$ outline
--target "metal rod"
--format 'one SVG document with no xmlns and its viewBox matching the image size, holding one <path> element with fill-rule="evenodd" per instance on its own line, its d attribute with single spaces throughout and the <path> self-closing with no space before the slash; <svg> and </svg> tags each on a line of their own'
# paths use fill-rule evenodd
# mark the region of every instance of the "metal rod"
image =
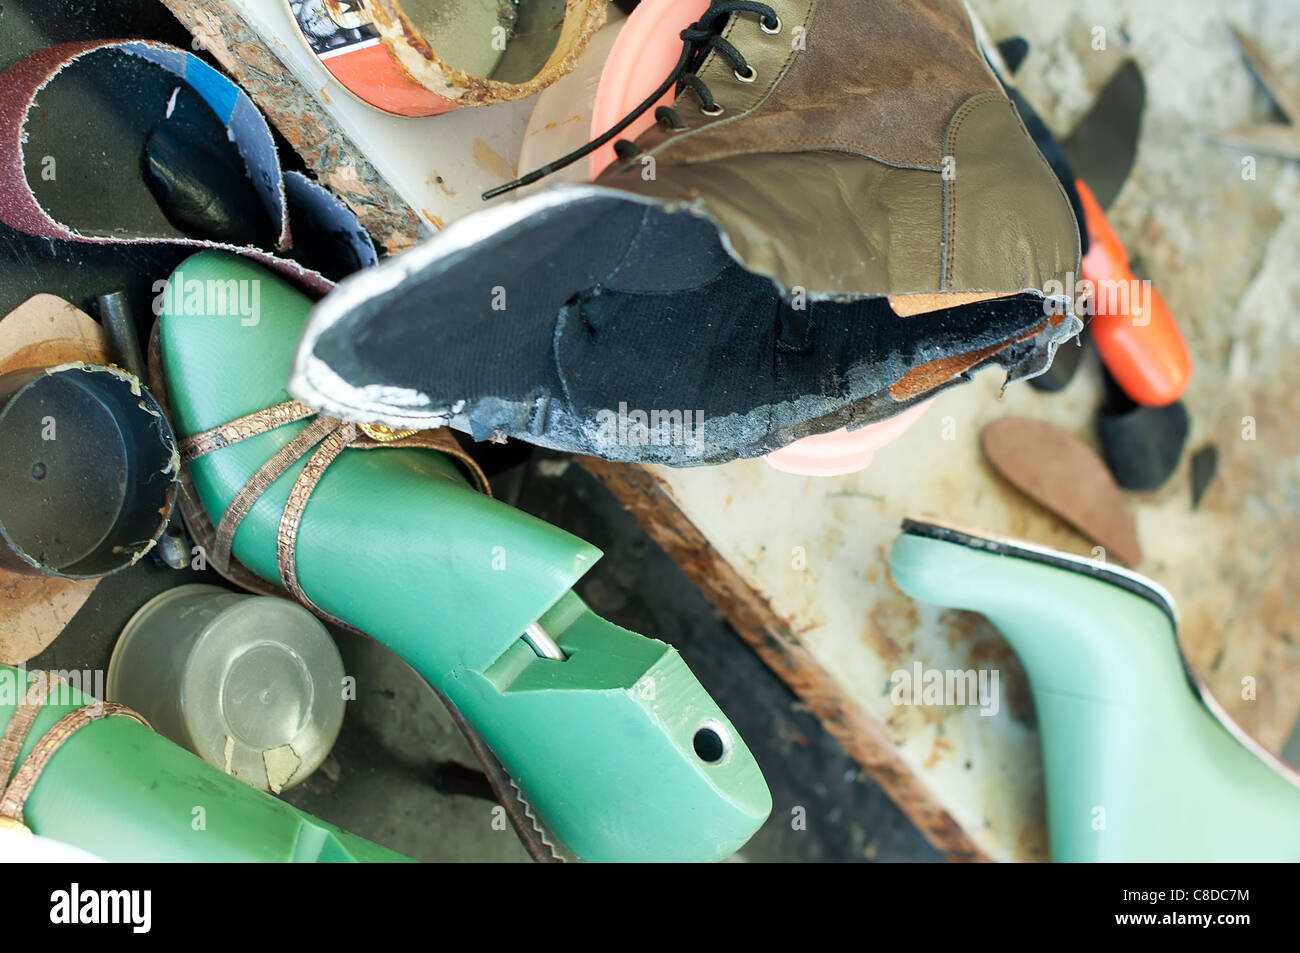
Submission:
<svg viewBox="0 0 1300 953">
<path fill-rule="evenodd" d="M 115 359 L 122 368 L 142 381 L 146 381 L 146 370 L 137 332 L 126 296 L 121 290 L 98 296 L 99 312 Z"/>
<path fill-rule="evenodd" d="M 564 660 L 566 657 L 560 647 L 542 627 L 539 623 L 535 622 L 527 626 L 522 638 L 534 651 L 540 657 L 555 660 Z"/>
<path fill-rule="evenodd" d="M 142 386 L 147 386 L 147 370 L 136 325 L 125 293 L 120 290 L 98 296 L 99 313 L 113 358 L 117 364 L 140 381 Z M 173 513 L 164 531 L 159 537 L 154 550 L 155 557 L 171 569 L 185 569 L 190 563 L 191 543 L 178 517 Z"/>
</svg>

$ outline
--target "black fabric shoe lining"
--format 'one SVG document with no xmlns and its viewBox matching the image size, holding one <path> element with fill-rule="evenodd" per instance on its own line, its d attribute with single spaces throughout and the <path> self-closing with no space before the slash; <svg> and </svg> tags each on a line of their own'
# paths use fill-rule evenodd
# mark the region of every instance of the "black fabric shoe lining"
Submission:
<svg viewBox="0 0 1300 953">
<path fill-rule="evenodd" d="M 873 420 L 901 410 L 877 398 L 913 367 L 1005 342 L 1045 323 L 1041 297 L 1029 293 L 906 318 L 897 317 L 884 297 L 851 302 L 807 301 L 805 313 L 794 311 L 769 280 L 743 269 L 723 249 L 715 227 L 700 218 L 615 198 L 587 198 L 553 207 L 436 262 L 394 288 L 374 295 L 343 316 L 316 341 L 314 355 L 353 387 L 399 388 L 422 395 L 428 405 L 409 408 L 418 413 L 460 408 L 454 425 L 483 440 L 500 432 L 542 444 L 607 457 L 691 465 L 761 454 L 809 432 L 808 422 L 839 414 L 854 418 L 848 407 L 873 395 Z M 706 438 L 694 448 L 602 446 L 591 425 L 602 412 L 622 408 L 698 414 L 707 424 Z M 1017 358 L 1028 352 L 1028 345 L 1010 350 Z"/>
</svg>

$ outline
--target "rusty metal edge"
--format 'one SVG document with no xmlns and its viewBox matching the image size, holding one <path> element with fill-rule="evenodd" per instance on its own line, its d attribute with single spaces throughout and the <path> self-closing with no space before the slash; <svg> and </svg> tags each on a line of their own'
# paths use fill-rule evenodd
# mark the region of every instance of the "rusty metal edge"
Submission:
<svg viewBox="0 0 1300 953">
<path fill-rule="evenodd" d="M 418 217 L 337 126 L 328 112 L 264 43 L 236 10 L 223 0 L 162 0 L 165 6 L 238 83 L 299 154 L 309 169 L 351 208 L 385 254 L 394 254 L 415 244 L 421 235 Z"/>
<path fill-rule="evenodd" d="M 879 785 L 934 847 L 954 862 L 987 862 L 992 861 L 902 760 L 877 723 L 868 716 L 811 655 L 764 595 L 745 582 L 681 511 L 662 481 L 644 467 L 579 456 L 574 459 L 608 488 L 649 535 L 673 559 L 765 663 L 806 703 L 809 709 Z"/>
</svg>

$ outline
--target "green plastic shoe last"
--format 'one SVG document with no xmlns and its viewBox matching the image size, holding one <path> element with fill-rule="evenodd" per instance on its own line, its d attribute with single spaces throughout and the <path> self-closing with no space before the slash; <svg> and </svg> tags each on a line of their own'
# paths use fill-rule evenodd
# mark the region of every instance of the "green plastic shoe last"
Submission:
<svg viewBox="0 0 1300 953">
<path fill-rule="evenodd" d="M 891 552 L 890 572 L 898 587 L 917 601 L 982 613 L 1001 631 L 1018 655 L 1031 681 L 1043 752 L 1051 853 L 1055 861 L 1300 861 L 1300 777 L 1229 722 L 1186 669 L 1177 642 L 1173 601 L 1159 586 L 1134 573 L 1032 545 L 985 538 L 940 525 L 907 521 Z"/>
<path fill-rule="evenodd" d="M 326 471 L 305 509 L 297 547 L 298 582 L 315 604 L 390 647 L 447 697 L 482 735 L 544 825 L 579 859 L 594 861 L 704 861 L 724 858 L 744 844 L 770 813 L 771 797 L 754 758 L 729 722 L 671 646 L 619 628 L 593 614 L 570 589 L 601 555 L 593 546 L 471 489 L 450 458 L 422 448 L 343 452 Z M 279 278 L 236 256 L 205 251 L 185 261 L 162 297 L 161 350 L 174 426 L 181 438 L 287 400 L 284 384 L 311 303 Z M 189 464 L 195 487 L 214 523 L 257 468 L 308 424 L 300 422 L 233 444 Z M 245 567 L 277 584 L 276 528 L 291 485 L 305 463 L 300 460 L 265 491 L 234 537 L 233 554 Z M 560 661 L 541 657 L 520 638 L 533 623 L 539 623 L 568 656 Z"/>
<path fill-rule="evenodd" d="M 406 857 L 332 826 L 217 769 L 131 718 L 108 715 L 79 728 L 56 750 L 37 779 L 24 806 L 24 823 L 35 833 L 79 847 L 104 860 L 124 862 L 231 861 L 360 862 L 405 861 Z M 60 687 L 38 711 L 16 762 L 21 766 L 37 742 L 61 717 L 96 700 L 70 687 Z M 0 732 L 6 727 L 36 674 L 0 665 Z"/>
</svg>

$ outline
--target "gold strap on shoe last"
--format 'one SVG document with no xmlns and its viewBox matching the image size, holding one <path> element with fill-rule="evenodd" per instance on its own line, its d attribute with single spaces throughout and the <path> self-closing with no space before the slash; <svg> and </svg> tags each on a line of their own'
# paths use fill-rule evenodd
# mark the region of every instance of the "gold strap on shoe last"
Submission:
<svg viewBox="0 0 1300 953">
<path fill-rule="evenodd" d="M 379 425 L 356 424 L 318 413 L 300 402 L 290 400 L 185 438 L 178 443 L 182 462 L 186 463 L 287 424 L 312 418 L 311 423 L 266 461 L 241 488 L 220 518 L 209 558 L 216 569 L 224 574 L 229 570 L 234 536 L 240 524 L 267 489 L 302 457 L 311 454 L 291 488 L 277 528 L 277 567 L 281 584 L 290 595 L 318 614 L 328 617 L 299 587 L 296 569 L 296 541 L 304 510 L 323 474 L 344 449 L 419 448 L 436 450 L 457 459 L 467 470 L 476 489 L 490 496 L 487 480 L 477 464 L 445 429 L 430 431 L 393 430 Z"/>
</svg>

